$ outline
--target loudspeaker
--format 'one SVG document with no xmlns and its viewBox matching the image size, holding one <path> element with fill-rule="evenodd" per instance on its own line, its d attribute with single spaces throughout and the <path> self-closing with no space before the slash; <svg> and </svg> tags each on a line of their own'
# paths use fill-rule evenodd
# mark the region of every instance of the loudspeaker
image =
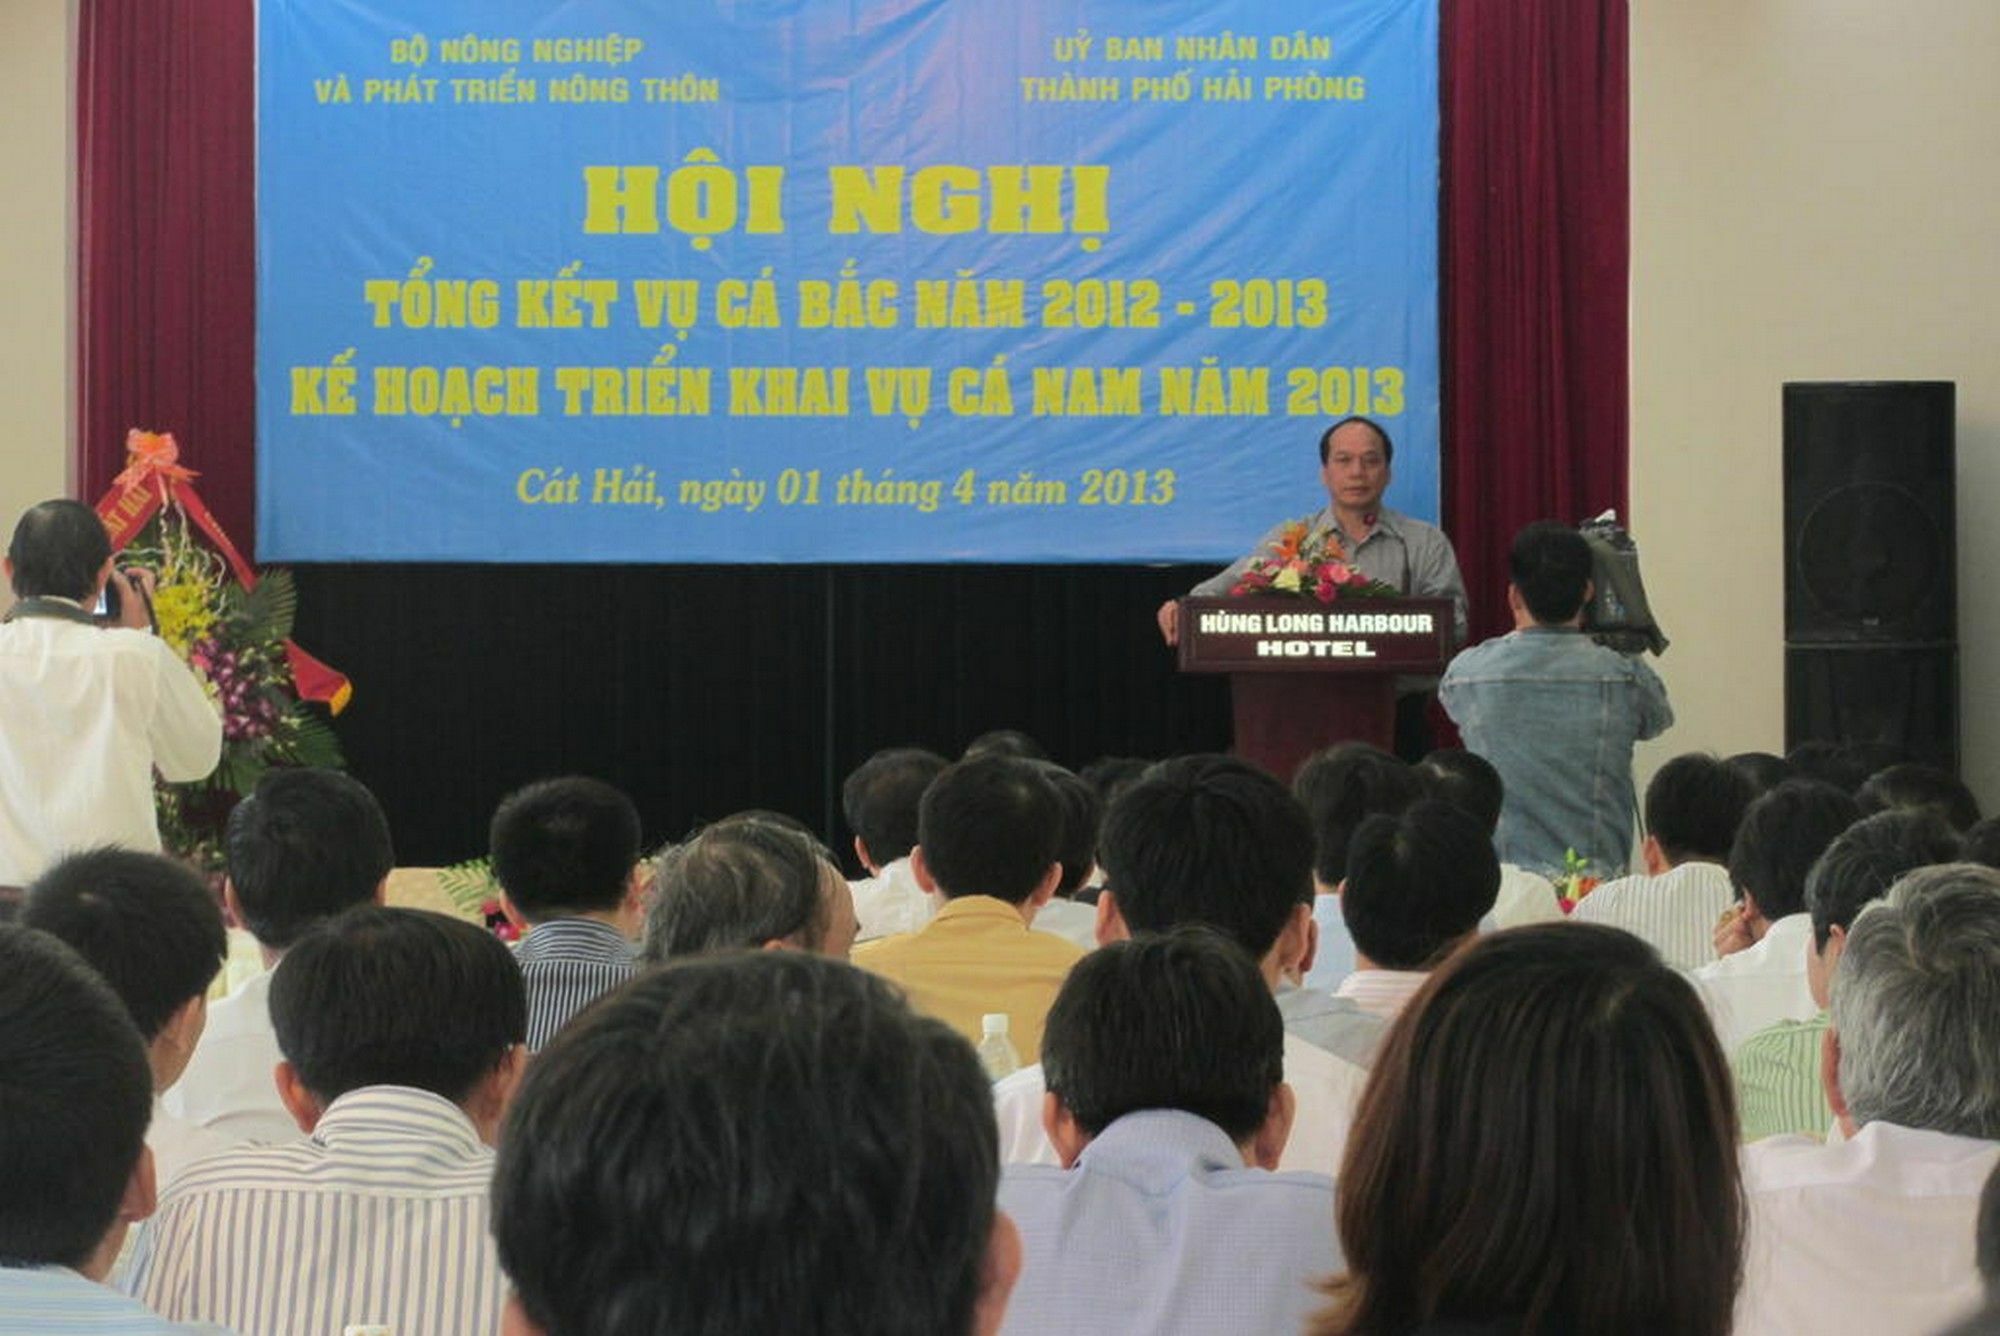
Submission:
<svg viewBox="0 0 2000 1336">
<path fill-rule="evenodd" d="M 1884 744 L 1910 759 L 1957 773 L 1959 758 L 1956 647 L 1787 646 L 1785 657 L 1786 749 L 1807 741 Z"/>
</svg>

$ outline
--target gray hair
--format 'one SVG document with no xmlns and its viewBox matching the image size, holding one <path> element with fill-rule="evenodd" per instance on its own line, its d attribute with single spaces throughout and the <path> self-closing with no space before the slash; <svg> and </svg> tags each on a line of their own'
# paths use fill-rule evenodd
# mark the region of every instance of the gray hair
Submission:
<svg viewBox="0 0 2000 1336">
<path fill-rule="evenodd" d="M 1966 862 L 1917 869 L 1897 881 L 1884 900 L 1868 906 L 1855 919 L 1832 984 L 1831 1020 L 1840 1040 L 1839 1084 L 1855 1123 L 1882 1121 L 1906 1127 L 1988 1139 L 2000 1138 L 2000 872 Z"/>
<path fill-rule="evenodd" d="M 734 817 L 715 823 L 684 843 L 664 853 L 658 862 L 641 950 L 642 959 L 651 964 L 714 951 L 760 947 L 773 940 L 791 941 L 816 950 L 826 937 L 830 912 L 823 882 L 837 873 L 823 848 L 812 837 L 759 817 Z"/>
</svg>

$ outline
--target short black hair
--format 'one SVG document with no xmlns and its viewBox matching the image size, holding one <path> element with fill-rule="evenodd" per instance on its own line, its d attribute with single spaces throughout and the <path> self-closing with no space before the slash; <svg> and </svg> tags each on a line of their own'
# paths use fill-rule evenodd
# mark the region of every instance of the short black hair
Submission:
<svg viewBox="0 0 2000 1336">
<path fill-rule="evenodd" d="M 1104 813 L 1104 804 L 1096 790 L 1078 775 L 1052 762 L 1039 762 L 1038 768 L 1054 789 L 1062 826 L 1056 855 L 1062 871 L 1056 890 L 1057 896 L 1068 897 L 1083 886 L 1096 866 L 1097 844 Z"/>
<path fill-rule="evenodd" d="M 374 795 L 358 780 L 335 769 L 272 768 L 229 815 L 224 840 L 228 875 L 245 925 L 263 946 L 277 951 L 287 948 L 311 925 L 356 905 L 369 903 L 395 863 L 387 822 Z"/>
<path fill-rule="evenodd" d="M 1369 817 L 1354 835 L 1340 908 L 1357 952 L 1382 968 L 1401 970 L 1431 969 L 1455 943 L 1476 931 L 1482 918 L 1494 908 L 1502 876 L 1490 834 L 1456 806 L 1437 800 L 1424 800 L 1393 816 Z"/>
<path fill-rule="evenodd" d="M 112 554 L 105 523 L 91 508 L 76 500 L 56 499 L 34 505 L 21 515 L 13 532 L 7 555 L 13 566 L 12 586 L 19 598 L 51 596 L 81 601 L 94 592 L 98 575 Z"/>
<path fill-rule="evenodd" d="M 1112 804 L 1101 833 L 1100 858 L 1119 913 L 1132 933 L 1161 932 L 1186 924 L 1204 924 L 1222 932 L 1258 961 L 1268 953 L 1298 906 L 1312 902 L 1312 837 L 1301 806 L 1274 777 L 1242 760 L 1220 755 L 1194 755 L 1160 762 Z"/>
<path fill-rule="evenodd" d="M 964 760 L 984 756 L 1002 756 L 1025 760 L 1049 760 L 1049 754 L 1042 744 L 1028 733 L 1015 729 L 995 729 L 982 733 L 967 744 L 960 759 Z"/>
<path fill-rule="evenodd" d="M 942 756 L 922 748 L 902 747 L 877 751 L 847 777 L 842 788 L 842 808 L 847 825 L 874 861 L 885 864 L 907 856 L 918 841 L 918 809 L 924 791 L 948 763 Z"/>
<path fill-rule="evenodd" d="M 1438 748 L 1425 755 L 1416 768 L 1430 796 L 1454 805 L 1471 817 L 1491 835 L 1496 831 L 1504 802 L 1504 785 L 1498 770 L 1482 756 L 1461 748 Z"/>
<path fill-rule="evenodd" d="M 114 1223 L 125 1188 L 142 1151 L 152 1108 L 152 1079 L 145 1046 L 125 1007 L 96 973 L 68 947 L 43 932 L 0 924 L 0 1184 L 0 1265 L 79 1267 L 90 1258 Z"/>
<path fill-rule="evenodd" d="M 635 1336 L 657 1332 L 804 1332 L 833 1336 L 934 1336 L 969 1332 L 994 1219 L 1000 1155 L 990 1087 L 969 1043 L 941 1022 L 914 1014 L 890 985 L 846 964 L 794 952 L 744 952 L 677 962 L 632 981 L 566 1028 L 534 1061 L 511 1108 L 494 1175 L 492 1226 L 501 1262 L 528 1317 L 553 1336 Z"/>
<path fill-rule="evenodd" d="M 1510 578 L 1535 622 L 1545 625 L 1560 625 L 1573 619 L 1582 609 L 1594 564 L 1587 541 L 1575 529 L 1555 521 L 1537 521 L 1522 528 L 1513 539 L 1509 560 Z"/>
<path fill-rule="evenodd" d="M 1812 866 L 1831 843 L 1861 816 L 1853 797 L 1830 784 L 1818 780 L 1796 779 L 1784 782 L 1752 803 L 1741 821 L 1727 863 L 1737 899 L 1752 893 L 1762 917 L 1772 921 L 1804 910 L 1805 883 Z"/>
<path fill-rule="evenodd" d="M 822 848 L 811 838 L 767 820 L 737 818 L 717 822 L 660 856 L 641 954 L 654 964 L 684 956 L 740 948 L 758 948 L 773 940 L 795 941 L 815 950 L 827 935 L 829 912 L 823 880 L 836 875 Z"/>
<path fill-rule="evenodd" d="M 1865 905 L 1882 898 L 1903 874 L 1916 868 L 1956 861 L 1962 852 L 1959 837 L 1936 813 L 1922 810 L 1884 811 L 1856 821 L 1831 842 L 1809 870 L 1804 891 L 1804 905 L 1811 918 L 1816 945 L 1823 952 L 1835 926 L 1847 930 Z"/>
<path fill-rule="evenodd" d="M 1786 760 L 1797 777 L 1823 780 L 1851 794 L 1858 792 L 1867 779 L 1879 770 L 1910 759 L 1901 750 L 1889 744 L 1857 741 L 1840 742 L 1810 740 L 1796 745 L 1787 753 Z"/>
<path fill-rule="evenodd" d="M 326 1103 L 360 1087 L 389 1084 L 423 1089 L 459 1104 L 527 1033 L 524 979 L 507 948 L 481 927 L 440 913 L 369 905 L 351 909 L 308 930 L 280 960 L 270 986 L 269 1009 L 279 1048 L 306 1088 Z"/>
<path fill-rule="evenodd" d="M 1874 773 L 1861 786 L 1855 797 L 1862 811 L 1867 814 L 1894 809 L 1920 809 L 1934 811 L 1962 835 L 1980 821 L 1979 805 L 1971 790 L 1957 777 L 1936 767 L 1915 763 L 1903 763 L 1886 767 Z"/>
<path fill-rule="evenodd" d="M 1756 796 L 1760 796 L 1785 780 L 1794 777 L 1795 771 L 1790 762 L 1772 753 L 1751 751 L 1734 754 L 1726 758 L 1726 763 L 1750 782 Z"/>
<path fill-rule="evenodd" d="M 1122 792 L 1141 777 L 1152 763 L 1145 759 L 1134 757 L 1106 756 L 1093 761 L 1077 772 L 1095 790 L 1106 807 Z"/>
<path fill-rule="evenodd" d="M 1090 952 L 1071 970 L 1047 1016 L 1041 1054 L 1046 1084 L 1087 1134 L 1094 1136 L 1125 1114 L 1152 1109 L 1181 1110 L 1209 1120 L 1241 1144 L 1264 1124 L 1273 1090 L 1283 1079 L 1284 1026 L 1274 998 L 1255 961 L 1239 945 L 1204 925 L 1185 925 L 1163 934 L 1146 934 Z"/>
<path fill-rule="evenodd" d="M 1025 903 L 1057 860 L 1062 830 L 1061 810 L 1053 787 L 1032 762 L 994 754 L 963 760 L 943 770 L 926 790 L 919 807 L 919 843 L 923 860 L 943 897 L 986 895 L 1016 904 Z"/>
<path fill-rule="evenodd" d="M 2000 868 L 2000 817 L 1988 817 L 1975 824 L 1964 833 L 1963 859 L 1989 867 Z"/>
<path fill-rule="evenodd" d="M 40 929 L 65 942 L 99 973 L 121 999 L 143 1038 L 150 1043 L 175 1013 L 207 990 L 226 959 L 227 943 L 221 909 L 213 892 L 191 868 L 161 855 L 107 846 L 67 855 L 49 868 L 27 890 L 20 919 L 23 926 Z"/>
<path fill-rule="evenodd" d="M 1319 457 L 1321 465 L 1325 465 L 1329 457 L 1332 437 L 1341 428 L 1353 424 L 1361 424 L 1371 429 L 1376 436 L 1383 450 L 1385 464 L 1393 464 L 1394 444 L 1389 434 L 1379 422 L 1364 416 L 1350 415 L 1335 422 L 1324 431 L 1319 440 Z"/>
<path fill-rule="evenodd" d="M 1726 862 L 1744 814 L 1756 796 L 1751 781 L 1732 765 L 1708 753 L 1686 753 L 1666 762 L 1647 785 L 1644 797 L 1644 816 L 1648 834 L 1655 839 L 1670 862 L 1677 863 L 1693 859 Z"/>
<path fill-rule="evenodd" d="M 1325 886 L 1333 888 L 1345 877 L 1349 840 L 1367 816 L 1399 812 L 1424 796 L 1426 782 L 1409 764 L 1379 747 L 1361 742 L 1344 742 L 1320 750 L 1305 761 L 1293 777 L 1292 789 L 1307 814 L 1315 848 L 1314 873 Z"/>
<path fill-rule="evenodd" d="M 630 798 L 608 783 L 589 777 L 569 776 L 533 782 L 509 795 L 498 806 L 490 822 L 489 843 L 493 876 L 521 914 L 531 922 L 567 914 L 612 911 L 624 900 L 640 856 L 641 832 L 639 815 Z"/>
</svg>

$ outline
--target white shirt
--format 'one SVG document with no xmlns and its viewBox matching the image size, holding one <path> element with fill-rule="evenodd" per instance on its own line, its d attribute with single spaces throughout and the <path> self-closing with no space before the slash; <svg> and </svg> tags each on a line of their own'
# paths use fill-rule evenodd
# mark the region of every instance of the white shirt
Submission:
<svg viewBox="0 0 2000 1336">
<path fill-rule="evenodd" d="M 268 998 L 273 971 L 256 975 L 227 997 L 210 1004 L 204 1032 L 183 1075 L 162 1097 L 167 1112 L 237 1143 L 256 1142 L 269 1143 L 297 1140 L 302 1134 L 277 1094 L 273 1070 L 282 1059 L 269 1015 Z"/>
<path fill-rule="evenodd" d="M 193 672 L 156 635 L 132 629 L 96 627 L 45 616 L 22 616 L 0 626 L 0 885 L 24 886 L 64 852 L 109 843 L 144 851 L 160 850 L 152 781 L 155 766 L 170 782 L 202 779 L 214 770 L 220 754 L 221 718 Z"/>
<path fill-rule="evenodd" d="M 282 1147 L 242 1147 L 192 1166 L 161 1198 L 158 1212 L 142 1233 L 127 1289 L 164 1317 L 220 1323 L 248 1336 L 338 1333 L 352 1326 L 380 1325 L 395 1333 L 485 1333 L 497 1331 L 505 1287 L 487 1222 L 488 1188 L 494 1157 L 462 1110 L 435 1094 L 405 1087 L 371 1086 L 348 1092 L 329 1105 L 310 1139 Z"/>
<path fill-rule="evenodd" d="M 1429 977 L 1429 972 L 1380 969 L 1364 969 L 1350 974 L 1333 992 L 1333 997 L 1350 999 L 1363 1011 L 1387 1021 L 1395 1019 Z"/>
<path fill-rule="evenodd" d="M 1672 969 L 1691 970 L 1715 961 L 1714 930 L 1721 917 L 1736 901 L 1727 869 L 1717 863 L 1693 861 L 1679 864 L 1658 876 L 1636 875 L 1602 883 L 1582 898 L 1571 913 L 1571 921 L 1597 923 L 1624 929 L 1652 945 Z"/>
<path fill-rule="evenodd" d="M 153 1154 L 156 1187 L 164 1189 L 186 1168 L 197 1161 L 231 1148 L 237 1143 L 226 1136 L 168 1112 L 163 1106 L 163 1097 L 155 1096 L 152 1118 L 146 1136 L 146 1143 Z"/>
<path fill-rule="evenodd" d="M 908 857 L 903 857 L 883 866 L 876 877 L 857 880 L 850 882 L 858 925 L 857 943 L 917 930 L 929 923 L 936 913 L 938 901 L 918 885 Z"/>
<path fill-rule="evenodd" d="M 1810 915 L 1801 913 L 1778 919 L 1757 943 L 1694 971 L 1690 976 L 1708 1009 L 1724 1053 L 1730 1056 L 1749 1037 L 1781 1020 L 1809 1020 L 1820 1012 L 1810 993 L 1805 955 L 1812 938 Z"/>
<path fill-rule="evenodd" d="M 1746 1146 L 1741 1156 L 1751 1216 L 1743 1287 L 1738 1300 L 1736 1330 L 1746 1336 L 1848 1332 L 1882 1336 L 1932 1334 L 1977 1307 L 1983 1292 L 1974 1257 L 1979 1193 L 2000 1155 L 2000 1144 L 1876 1122 L 1863 1126 L 1851 1141 L 1825 1146 L 1806 1136 L 1777 1136 Z"/>
<path fill-rule="evenodd" d="M 1512 864 L 1502 863 L 1501 880 L 1494 908 L 1487 917 L 1491 926 L 1482 925 L 1482 930 L 1496 930 L 1536 923 L 1562 921 L 1565 917 L 1552 882 L 1544 876 Z"/>
<path fill-rule="evenodd" d="M 1036 930 L 1057 935 L 1088 951 L 1096 949 L 1097 944 L 1095 932 L 1097 914 L 1095 905 L 1066 899 L 1051 899 L 1036 914 L 1031 926 Z"/>
</svg>

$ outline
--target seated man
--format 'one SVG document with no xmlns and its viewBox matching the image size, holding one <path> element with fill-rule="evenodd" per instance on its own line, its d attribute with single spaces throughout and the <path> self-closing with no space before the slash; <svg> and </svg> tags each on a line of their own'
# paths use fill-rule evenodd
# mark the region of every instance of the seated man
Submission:
<svg viewBox="0 0 2000 1336">
<path fill-rule="evenodd" d="M 640 933 L 645 872 L 640 865 L 640 821 L 630 798 L 612 786 L 588 777 L 565 777 L 533 783 L 504 798 L 491 820 L 489 836 L 492 869 L 506 902 L 530 926 L 514 952 L 528 991 L 528 1050 L 539 1050 L 570 1018 L 598 996 L 630 978 L 636 968 L 634 942 Z"/>
<path fill-rule="evenodd" d="M 287 951 L 270 985 L 270 1010 L 283 1058 L 275 1080 L 306 1141 L 282 1146 L 237 1148 L 194 1164 L 161 1198 L 159 1214 L 140 1237 L 126 1286 L 170 1318 L 218 1322 L 246 1336 L 282 1336 L 380 1326 L 396 1332 L 490 1332 L 498 1329 L 504 1289 L 488 1229 L 488 1186 L 493 1170 L 492 1142 L 523 1062 L 527 1007 L 521 975 L 505 946 L 483 929 L 443 914 L 367 906 L 315 926 Z"/>
<path fill-rule="evenodd" d="M 1298 986 L 1298 978 L 1310 967 L 1314 933 L 1311 915 L 1313 840 L 1303 809 L 1276 779 L 1243 761 L 1225 756 L 1189 756 L 1161 762 L 1112 802 L 1100 844 L 1107 885 L 1097 901 L 1099 944 L 1185 925 L 1204 925 L 1220 931 L 1255 959 L 1285 1022 L 1284 1068 L 1297 1102 L 1296 1122 L 1279 1167 L 1334 1173 L 1367 1071 L 1309 1039 L 1323 1017 L 1343 1005 L 1323 992 Z M 1044 1069 L 1033 1064 L 995 1083 L 994 1096 L 1000 1120 L 1003 1158 L 1010 1163 L 1057 1163 L 1057 1155 L 1043 1128 Z"/>
<path fill-rule="evenodd" d="M 822 1336 L 986 1336 L 996 1330 L 1019 1265 L 1019 1238 L 994 1205 L 998 1166 L 987 1084 L 971 1046 L 941 1023 L 915 1015 L 881 982 L 842 964 L 791 951 L 681 960 L 638 979 L 584 1015 L 535 1060 L 509 1118 L 494 1179 L 493 1230 L 512 1291 L 503 1330 L 516 1336 L 562 1333 L 818 1333 Z"/>
<path fill-rule="evenodd" d="M 1331 990 L 1356 969 L 1355 950 L 1340 912 L 1337 891 L 1345 876 L 1348 843 L 1362 822 L 1373 814 L 1397 814 L 1424 796 L 1424 780 L 1408 763 L 1372 744 L 1346 741 L 1323 749 L 1306 760 L 1293 778 L 1292 791 L 1306 812 L 1313 833 L 1315 898 L 1311 907 L 1318 940 L 1303 981 L 1309 988 Z"/>
<path fill-rule="evenodd" d="M 1458 748 L 1439 748 L 1426 755 L 1416 769 L 1430 795 L 1457 806 L 1471 816 L 1492 838 L 1496 834 L 1504 800 L 1504 786 L 1497 770 L 1478 754 Z M 1541 922 L 1560 922 L 1565 916 L 1551 879 L 1511 863 L 1500 863 L 1500 889 L 1488 922 L 1493 930 Z"/>
<path fill-rule="evenodd" d="M 1900 763 L 1885 767 L 1871 775 L 1854 795 L 1864 815 L 1889 810 L 1922 810 L 1934 813 L 1962 836 L 1981 820 L 1977 800 L 1968 787 L 1957 777 L 1939 768 L 1915 763 Z"/>
<path fill-rule="evenodd" d="M 1489 759 L 1504 779 L 1505 798 L 1497 838 L 1500 859 L 1552 876 L 1562 874 L 1567 850 L 1575 849 L 1600 877 L 1624 873 L 1632 846 L 1635 809 L 1631 764 L 1634 743 L 1657 736 L 1674 721 L 1662 682 L 1648 665 L 1597 644 L 1581 632 L 1582 615 L 1593 591 L 1591 550 L 1579 532 L 1546 520 L 1527 526 L 1513 539 L 1508 598 L 1515 631 L 1461 652 L 1450 662 L 1439 688 L 1440 699 L 1470 749 Z"/>
<path fill-rule="evenodd" d="M 2000 996 L 2000 873 L 1965 863 L 1914 871 L 1854 920 L 1833 983 L 1826 1079 L 1828 1098 L 1847 1140 L 1825 1146 L 1805 1137 L 1775 1137 L 1747 1146 L 1743 1161 L 1750 1225 L 1735 1329 L 1747 1333 L 1831 1330 L 1877 1333 L 1930 1333 L 1974 1308 L 1984 1295 L 1975 1259 L 1975 1226 L 1982 1187 L 2000 1159 Z"/>
<path fill-rule="evenodd" d="M 43 933 L 0 926 L 0 1184 L 0 1313 L 9 1336 L 102 1331 L 164 1336 L 196 1330 L 167 1323 L 103 1283 L 131 1223 L 151 1213 L 155 1182 L 145 1136 L 152 1085 L 145 1046 L 119 998 L 70 950 Z"/>
<path fill-rule="evenodd" d="M 1088 951 L 1096 946 L 1094 901 L 1072 898 L 1088 884 L 1096 869 L 1096 848 L 1105 806 L 1096 789 L 1077 774 L 1052 762 L 1044 761 L 1037 764 L 1055 792 L 1061 816 L 1061 835 L 1057 852 L 1062 874 L 1052 898 L 1037 914 L 1033 926 L 1038 930 L 1058 935 Z"/>
<path fill-rule="evenodd" d="M 271 1074 L 281 1058 L 267 1003 L 273 968 L 293 942 L 314 925 L 353 906 L 380 901 L 394 858 L 386 821 L 372 792 L 351 776 L 329 769 L 271 769 L 230 814 L 223 841 L 228 870 L 223 896 L 233 915 L 257 940 L 266 968 L 210 1007 L 204 1033 L 181 1079 L 165 1095 L 162 1106 L 172 1115 L 238 1143 L 286 1141 L 297 1137 L 296 1125 L 279 1096 Z"/>
<path fill-rule="evenodd" d="M 1730 876 L 1739 898 L 1734 914 L 1715 930 L 1715 948 L 1721 957 L 1690 975 L 1709 1010 L 1725 1055 L 1730 1054 L 1749 1036 L 1781 1020 L 1809 1020 L 1818 1010 L 1806 977 L 1812 926 L 1805 904 L 1805 884 L 1811 869 L 1832 842 L 1859 818 L 1858 808 L 1849 796 L 1820 781 L 1794 780 L 1782 784 L 1754 802 L 1746 812 L 1731 851 Z"/>
<path fill-rule="evenodd" d="M 69 855 L 47 870 L 29 888 L 20 922 L 63 940 L 92 966 L 120 998 L 147 1043 L 155 1100 L 147 1137 L 158 1185 L 167 1186 L 191 1161 L 232 1145 L 228 1139 L 179 1119 L 161 1109 L 159 1094 L 174 1085 L 185 1069 L 206 1022 L 206 991 L 223 963 L 226 948 L 222 914 L 212 892 L 191 869 L 164 856 L 108 847 Z"/>
<path fill-rule="evenodd" d="M 1006 1013 L 1011 1041 L 1024 1062 L 1037 1061 L 1043 1019 L 1069 969 L 1084 952 L 1062 938 L 1029 927 L 1060 881 L 1061 814 L 1053 789 L 1033 762 L 991 755 L 962 761 L 946 769 L 925 791 L 919 810 L 919 839 L 911 864 L 921 886 L 947 901 L 930 924 L 917 931 L 864 944 L 854 952 L 854 962 L 900 985 L 918 1010 L 940 1018 L 974 1043 L 981 1037 L 984 1014 Z"/>
<path fill-rule="evenodd" d="M 936 904 L 917 882 L 908 859 L 918 840 L 918 810 L 923 793 L 948 763 L 942 756 L 920 748 L 894 748 L 878 751 L 847 777 L 842 789 L 843 814 L 853 834 L 854 854 L 869 876 L 851 883 L 860 942 L 920 929 L 935 914 Z"/>
<path fill-rule="evenodd" d="M 1577 903 L 1572 914 L 1576 921 L 1600 923 L 1624 929 L 1652 945 L 1672 968 L 1688 971 L 1715 960 L 1714 927 L 1735 899 L 1727 864 L 1738 827 L 1753 798 L 1749 779 L 1726 762 L 1705 753 L 1688 753 L 1666 762 L 1647 786 L 1644 809 L 1647 834 L 1640 851 L 1645 873 L 1604 882 Z"/>
<path fill-rule="evenodd" d="M 856 934 L 853 898 L 848 884 L 816 841 L 788 827 L 752 816 L 720 820 L 661 857 L 640 953 L 645 964 L 656 965 L 687 956 L 739 949 L 799 949 L 846 960 Z"/>
<path fill-rule="evenodd" d="M 1324 1300 L 1316 1285 L 1336 1268 L 1332 1179 L 1312 1172 L 1274 1173 L 1295 1112 L 1292 1093 L 1284 1083 L 1282 1019 L 1254 962 L 1235 944 L 1207 927 L 1189 927 L 1109 945 L 1078 963 L 1050 1012 L 1044 1045 L 1044 1123 L 1062 1166 L 1017 1165 L 1006 1168 L 999 1201 L 1021 1233 L 1024 1264 L 1003 1331 L 1144 1333 L 1297 1332 Z"/>
</svg>

